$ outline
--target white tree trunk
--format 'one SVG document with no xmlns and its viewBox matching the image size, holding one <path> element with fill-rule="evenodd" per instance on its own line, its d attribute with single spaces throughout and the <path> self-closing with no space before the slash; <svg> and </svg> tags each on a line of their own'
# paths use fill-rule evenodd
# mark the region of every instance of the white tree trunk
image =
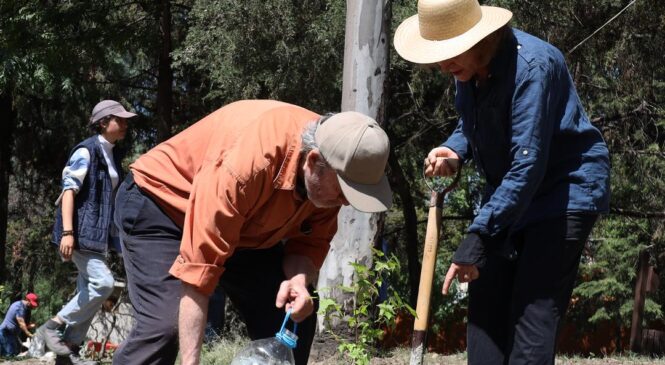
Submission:
<svg viewBox="0 0 665 365">
<path fill-rule="evenodd" d="M 358 111 L 374 118 L 380 123 L 383 121 L 383 105 L 384 83 L 388 65 L 388 43 L 387 27 L 385 22 L 386 0 L 347 0 L 346 28 L 343 78 L 342 111 Z M 353 268 L 347 263 L 352 262 L 371 265 L 371 249 L 376 238 L 380 215 L 360 212 L 350 207 L 343 207 L 338 216 L 338 230 L 331 244 L 331 248 L 320 272 L 318 288 L 329 288 L 330 291 L 322 291 L 320 297 L 332 297 L 339 303 L 350 303 L 354 297 L 332 288 L 351 285 L 353 281 Z M 324 329 L 323 318 L 319 317 L 319 331 Z"/>
</svg>

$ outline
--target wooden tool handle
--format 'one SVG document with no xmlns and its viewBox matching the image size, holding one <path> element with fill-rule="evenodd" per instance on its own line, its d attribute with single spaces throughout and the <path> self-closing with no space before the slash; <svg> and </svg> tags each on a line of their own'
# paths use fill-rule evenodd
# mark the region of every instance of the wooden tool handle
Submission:
<svg viewBox="0 0 665 365">
<path fill-rule="evenodd" d="M 419 331 L 427 330 L 427 325 L 430 303 L 432 287 L 436 258 L 442 210 L 441 207 L 434 206 L 430 207 L 427 226 L 420 279 L 417 303 L 416 311 L 417 315 L 414 325 L 414 330 Z"/>
</svg>

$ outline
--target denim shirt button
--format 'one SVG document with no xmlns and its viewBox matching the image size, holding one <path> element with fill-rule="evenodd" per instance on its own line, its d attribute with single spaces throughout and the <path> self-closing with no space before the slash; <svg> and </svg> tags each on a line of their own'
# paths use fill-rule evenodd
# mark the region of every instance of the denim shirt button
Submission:
<svg viewBox="0 0 665 365">
<path fill-rule="evenodd" d="M 528 150 L 524 149 L 522 153 L 524 156 L 528 155 Z"/>
</svg>

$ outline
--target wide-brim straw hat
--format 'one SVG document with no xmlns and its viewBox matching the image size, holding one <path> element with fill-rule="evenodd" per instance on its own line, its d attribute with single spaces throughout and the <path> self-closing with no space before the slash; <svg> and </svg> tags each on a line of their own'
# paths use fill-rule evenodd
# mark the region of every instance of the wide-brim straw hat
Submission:
<svg viewBox="0 0 665 365">
<path fill-rule="evenodd" d="M 459 55 L 468 50 L 483 39 L 509 22 L 512 17 L 512 12 L 503 8 L 487 6 L 480 6 L 477 0 L 418 0 L 418 14 L 408 18 L 400 24 L 395 34 L 394 41 L 395 48 L 399 55 L 409 61 L 421 64 L 429 64 L 447 60 Z"/>
</svg>

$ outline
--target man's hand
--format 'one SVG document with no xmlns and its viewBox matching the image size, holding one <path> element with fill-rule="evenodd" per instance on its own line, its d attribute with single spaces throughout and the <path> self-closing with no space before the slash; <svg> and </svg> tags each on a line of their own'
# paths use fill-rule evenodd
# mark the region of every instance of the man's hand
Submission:
<svg viewBox="0 0 665 365">
<path fill-rule="evenodd" d="M 430 151 L 424 162 L 425 174 L 427 177 L 438 176 L 453 176 L 457 171 L 448 163 L 446 163 L 445 159 L 454 159 L 459 160 L 459 156 L 452 150 L 446 147 L 436 147 Z"/>
<path fill-rule="evenodd" d="M 73 253 L 74 245 L 74 237 L 71 235 L 66 235 L 68 236 L 63 236 L 61 239 L 60 245 L 59 247 L 61 255 L 64 261 L 70 261 Z"/>
<path fill-rule="evenodd" d="M 460 283 L 469 282 L 473 281 L 479 277 L 479 271 L 475 265 L 460 265 L 452 263 L 446 275 L 442 289 L 442 294 L 447 295 L 451 284 L 453 279 L 457 277 L 457 278 Z"/>
<path fill-rule="evenodd" d="M 316 278 L 317 269 L 309 257 L 298 255 L 286 255 L 283 260 L 283 268 L 286 280 L 281 283 L 276 299 L 275 305 L 279 308 L 285 307 L 286 310 L 292 309 L 291 318 L 296 322 L 301 322 L 314 312 L 314 303 L 307 287 Z"/>
<path fill-rule="evenodd" d="M 285 310 L 292 309 L 291 318 L 296 322 L 301 322 L 314 312 L 314 305 L 313 300 L 306 286 L 306 281 L 303 275 L 297 275 L 289 280 L 286 280 L 281 283 L 279 291 L 277 295 L 275 305 L 279 308 L 285 307 Z"/>
</svg>

